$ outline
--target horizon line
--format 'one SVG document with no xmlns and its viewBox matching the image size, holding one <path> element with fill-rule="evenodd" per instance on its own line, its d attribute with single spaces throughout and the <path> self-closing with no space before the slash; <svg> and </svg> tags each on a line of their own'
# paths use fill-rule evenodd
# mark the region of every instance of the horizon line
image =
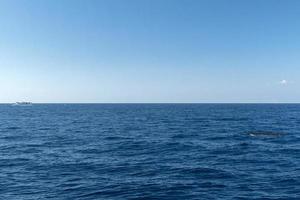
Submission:
<svg viewBox="0 0 300 200">
<path fill-rule="evenodd" d="M 29 103 L 36 104 L 300 104 L 300 102 L 31 102 Z M 0 104 L 13 104 L 17 102 L 15 102 L 0 102 Z"/>
</svg>

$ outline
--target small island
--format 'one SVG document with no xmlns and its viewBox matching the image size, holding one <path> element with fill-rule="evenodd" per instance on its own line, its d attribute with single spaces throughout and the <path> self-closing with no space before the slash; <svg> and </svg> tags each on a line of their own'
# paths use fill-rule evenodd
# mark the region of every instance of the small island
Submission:
<svg viewBox="0 0 300 200">
<path fill-rule="evenodd" d="M 19 106 L 31 106 L 32 104 L 32 102 L 27 102 L 24 101 L 20 102 L 16 102 L 12 105 Z"/>
</svg>

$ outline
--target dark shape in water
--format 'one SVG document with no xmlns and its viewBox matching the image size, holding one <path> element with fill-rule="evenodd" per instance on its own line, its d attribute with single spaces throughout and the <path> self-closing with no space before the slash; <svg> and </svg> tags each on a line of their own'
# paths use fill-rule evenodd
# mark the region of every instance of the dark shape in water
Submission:
<svg viewBox="0 0 300 200">
<path fill-rule="evenodd" d="M 268 131 L 251 131 L 247 133 L 249 135 L 253 137 L 280 137 L 284 134 L 280 132 Z"/>
</svg>

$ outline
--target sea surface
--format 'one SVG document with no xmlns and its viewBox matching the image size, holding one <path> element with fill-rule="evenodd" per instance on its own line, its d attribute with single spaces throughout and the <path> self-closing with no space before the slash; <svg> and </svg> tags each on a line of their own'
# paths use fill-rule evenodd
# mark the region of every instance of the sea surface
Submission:
<svg viewBox="0 0 300 200">
<path fill-rule="evenodd" d="M 3 103 L 0 107 L 0 200 L 32 200 L 55 199 L 61 200 L 120 199 L 286 199 L 300 199 L 300 104 L 35 104 L 31 106 L 14 106 Z"/>
</svg>

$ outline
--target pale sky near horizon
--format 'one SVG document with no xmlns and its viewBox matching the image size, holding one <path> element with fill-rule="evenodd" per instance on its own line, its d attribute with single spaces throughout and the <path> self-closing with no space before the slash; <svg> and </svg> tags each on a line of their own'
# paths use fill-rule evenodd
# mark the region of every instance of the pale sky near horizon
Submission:
<svg viewBox="0 0 300 200">
<path fill-rule="evenodd" d="M 63 102 L 86 103 L 90 102 L 107 103 L 134 102 L 148 103 L 185 102 L 234 102 L 260 103 L 265 102 L 300 102 L 300 1 L 294 0 L 125 0 L 0 0 L 0 103 L 22 101 L 58 103 Z"/>
</svg>

